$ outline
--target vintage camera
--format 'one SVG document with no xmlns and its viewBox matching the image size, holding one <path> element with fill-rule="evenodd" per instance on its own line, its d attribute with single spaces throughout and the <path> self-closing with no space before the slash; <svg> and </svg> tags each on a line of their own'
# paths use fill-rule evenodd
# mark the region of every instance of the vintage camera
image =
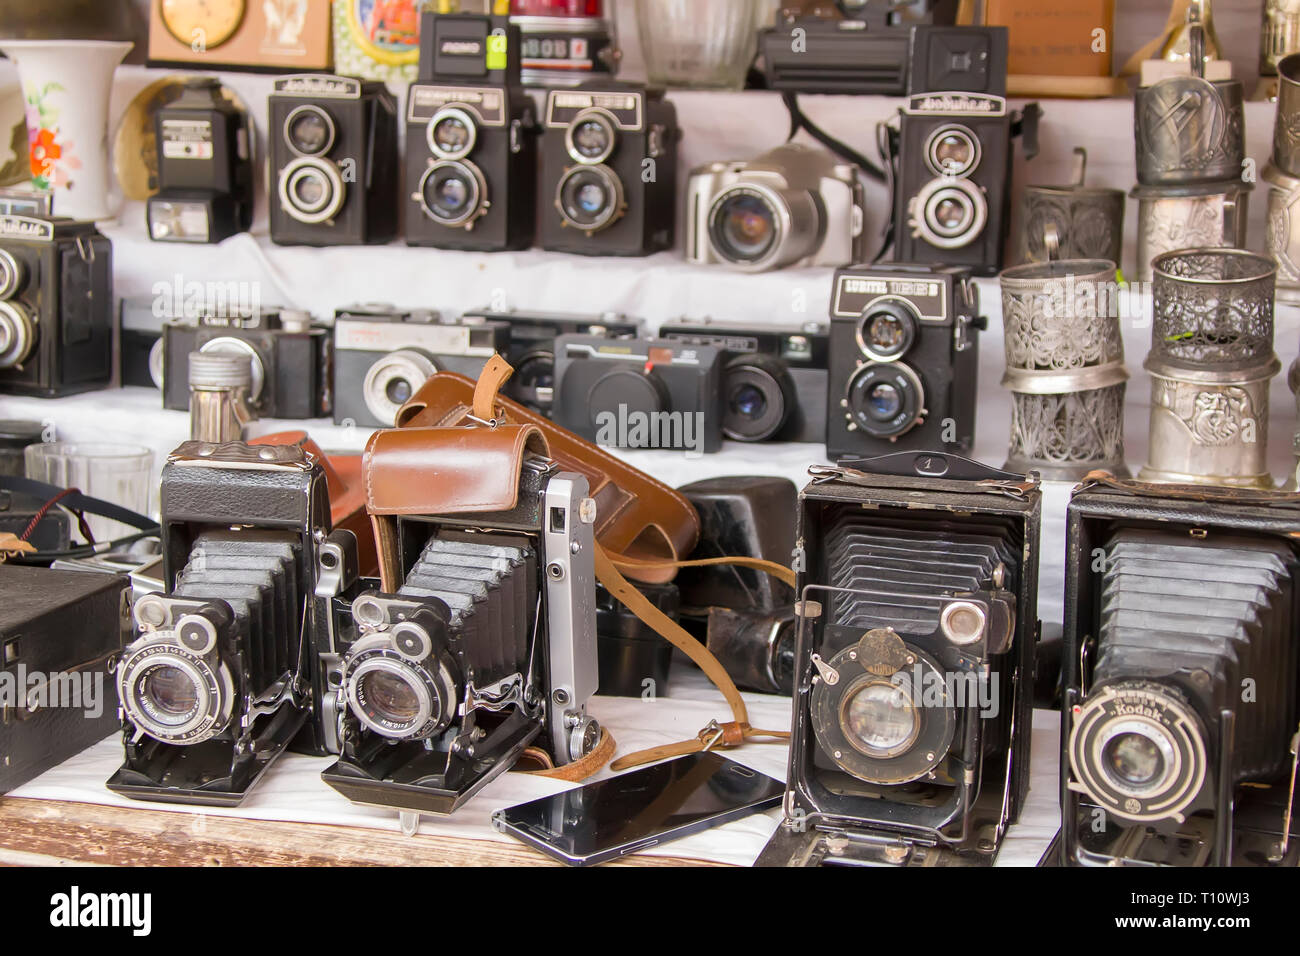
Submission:
<svg viewBox="0 0 1300 956">
<path fill-rule="evenodd" d="M 827 421 L 827 456 L 833 461 L 842 456 L 881 453 L 892 450 L 943 448 L 966 451 L 972 446 L 975 428 L 979 330 L 986 328 L 987 320 L 979 314 L 978 291 L 965 268 L 908 264 L 882 264 L 841 270 L 835 274 L 831 306 L 830 367 Z"/>
<path fill-rule="evenodd" d="M 116 670 L 123 715 L 124 763 L 108 782 L 108 788 L 131 798 L 212 805 L 238 805 L 272 761 L 291 745 L 305 753 L 324 753 L 319 709 L 323 695 L 311 666 L 310 637 L 317 630 L 318 597 L 329 594 L 333 579 L 320 573 L 324 542 L 349 539 L 355 556 L 355 539 L 347 532 L 330 533 L 330 502 L 322 464 L 297 445 L 259 446 L 186 442 L 170 455 L 161 480 L 160 503 L 165 592 L 143 596 L 134 603 L 135 637 L 123 650 Z"/>
<path fill-rule="evenodd" d="M 422 30 L 428 62 L 421 65 L 421 82 L 412 85 L 408 96 L 405 169 L 407 244 L 485 251 L 529 248 L 533 243 L 536 208 L 536 124 L 533 103 L 520 84 L 520 40 L 517 26 L 504 28 L 506 49 L 501 63 L 493 63 L 487 48 L 497 17 L 423 13 Z"/>
<path fill-rule="evenodd" d="M 113 299 L 111 242 L 90 222 L 33 215 L 0 214 L 0 393 L 55 397 L 106 387 L 112 379 Z"/>
<path fill-rule="evenodd" d="M 662 339 L 610 340 L 598 337 L 564 335 L 555 340 L 555 380 L 552 416 L 555 423 L 594 443 L 611 447 L 640 448 L 676 448 L 708 453 L 720 450 L 722 441 L 722 412 L 720 400 L 724 351 L 713 346 L 698 346 Z"/>
<path fill-rule="evenodd" d="M 830 17 L 818 6 L 810 14 L 783 9 L 783 22 L 759 33 L 759 45 L 768 87 L 775 90 L 827 94 L 855 94 L 901 96 L 907 92 L 912 27 L 919 23 L 953 23 L 956 11 L 956 0 L 922 0 L 910 3 L 897 3 L 892 0 L 840 0 L 836 4 L 840 17 Z"/>
<path fill-rule="evenodd" d="M 687 260 L 698 264 L 724 264 L 740 270 L 756 272 L 786 267 L 843 266 L 866 260 L 863 190 L 855 168 L 822 149 L 789 142 L 747 162 L 716 162 L 693 170 L 687 184 Z"/>
<path fill-rule="evenodd" d="M 697 324 L 685 320 L 662 325 L 659 337 L 686 344 L 715 346 L 725 351 L 722 389 L 723 413 L 722 431 L 728 439 L 745 442 L 784 441 L 823 443 L 826 439 L 826 401 L 829 361 L 829 334 L 825 326 L 813 323 L 795 327 L 758 327 L 706 320 Z"/>
<path fill-rule="evenodd" d="M 784 821 L 759 859 L 759 865 L 988 865 L 1008 826 L 1016 820 L 1028 791 L 1034 649 L 1037 636 L 1037 569 L 1041 494 L 1035 481 L 940 453 L 897 453 L 811 469 L 815 479 L 801 494 L 799 536 L 793 565 L 799 569 L 793 723 Z"/>
<path fill-rule="evenodd" d="M 681 136 L 674 105 L 658 90 L 630 84 L 591 82 L 570 90 L 551 90 L 547 97 L 543 134 L 538 209 L 539 246 L 548 250 L 598 256 L 646 256 L 672 247 L 674 241 L 677 155 Z"/>
<path fill-rule="evenodd" d="M 252 155 L 253 132 L 248 114 L 223 96 L 221 82 L 213 77 L 190 80 L 179 97 L 156 112 L 155 126 L 158 155 L 159 192 L 147 200 L 147 216 L 150 237 L 157 241 L 201 243 L 217 243 L 251 227 L 254 210 L 254 185 Z"/>
<path fill-rule="evenodd" d="M 1067 865 L 1296 866 L 1300 855 L 1300 828 L 1293 820 L 1299 675 L 1296 640 L 1299 556 L 1293 533 L 1299 509 L 1294 495 L 1227 491 L 1208 497 L 1204 490 L 1104 479 L 1077 488 L 1068 508 L 1063 670 L 1061 793 L 1062 829 L 1058 847 L 1043 860 Z"/>
<path fill-rule="evenodd" d="M 159 389 L 163 388 L 163 352 L 162 327 L 170 317 L 156 315 L 154 306 L 155 296 L 125 297 L 120 300 L 118 315 L 118 359 L 119 379 L 120 385 Z"/>
<path fill-rule="evenodd" d="M 7 793 L 112 734 L 118 725 L 117 696 L 111 675 L 116 658 L 130 634 L 130 585 L 126 576 L 92 575 L 34 567 L 0 564 L 0 593 L 23 599 L 0 601 L 0 754 L 0 794 Z"/>
<path fill-rule="evenodd" d="M 476 379 L 488 359 L 495 353 L 505 354 L 510 345 L 510 326 L 500 321 L 442 323 L 436 313 L 425 311 L 403 311 L 387 305 L 371 304 L 338 310 L 334 324 L 334 355 L 336 382 L 343 383 L 334 405 L 335 423 L 349 422 L 364 427 L 394 427 L 398 411 L 429 377 L 440 371 L 456 372 Z"/>
<path fill-rule="evenodd" d="M 330 329 L 313 324 L 310 314 L 297 310 L 273 309 L 226 315 L 202 314 L 197 320 L 177 319 L 163 324 L 163 392 L 165 409 L 188 410 L 190 401 L 188 359 L 191 352 L 216 352 L 247 356 L 252 366 L 252 383 L 248 395 L 251 408 L 262 419 L 310 419 L 330 415 L 333 403 Z"/>
<path fill-rule="evenodd" d="M 382 83 L 324 74 L 291 76 L 277 79 L 269 99 L 270 205 L 270 234 L 274 243 L 316 246 L 386 243 L 396 236 L 398 229 L 397 185 L 400 181 L 395 100 Z"/>
<path fill-rule="evenodd" d="M 584 477 L 560 471 L 554 461 L 529 455 L 520 471 L 517 507 L 506 513 L 404 516 L 396 520 L 403 575 L 395 594 L 368 587 L 350 600 L 336 599 L 335 623 L 317 650 L 330 687 L 336 687 L 340 760 L 321 775 L 326 782 L 354 802 L 402 809 L 405 824 L 422 813 L 448 814 L 518 760 L 528 746 L 539 743 L 558 767 L 588 755 L 600 740 L 601 728 L 584 710 L 597 685 L 593 503 Z"/>
<path fill-rule="evenodd" d="M 1010 219 L 1010 189 L 1014 127 L 1024 127 L 1026 154 L 1036 154 L 1037 104 L 1029 104 L 1021 114 L 1012 114 L 1006 102 L 1007 28 L 918 26 L 913 30 L 911 79 L 907 104 L 901 108 L 896 135 L 890 129 L 885 138 L 890 145 L 894 202 L 894 258 L 904 262 L 937 262 L 966 265 L 979 274 L 993 274 L 1001 269 Z"/>
<path fill-rule="evenodd" d="M 549 417 L 553 402 L 555 367 L 555 338 L 561 335 L 599 336 L 614 339 L 634 338 L 642 332 L 643 323 L 620 314 L 583 315 L 566 313 L 482 311 L 467 313 L 460 320 L 465 323 L 480 322 L 505 322 L 510 326 L 509 350 L 505 355 L 514 372 L 502 390 L 503 395 L 536 412 Z"/>
</svg>

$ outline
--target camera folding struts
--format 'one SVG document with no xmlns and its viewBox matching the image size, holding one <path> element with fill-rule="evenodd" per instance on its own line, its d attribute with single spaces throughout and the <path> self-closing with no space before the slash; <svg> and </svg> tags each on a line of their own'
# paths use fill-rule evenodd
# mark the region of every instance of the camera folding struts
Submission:
<svg viewBox="0 0 1300 956">
<path fill-rule="evenodd" d="M 1036 605 L 1040 495 L 1037 482 L 950 455 L 904 453 L 811 469 L 815 480 L 802 491 L 795 566 L 799 574 L 792 739 L 784 819 L 759 861 L 760 865 L 965 865 L 990 863 L 1009 824 L 1016 820 L 1027 792 L 1033 658 L 1038 626 Z"/>
<path fill-rule="evenodd" d="M 310 668 L 308 636 L 316 630 L 317 594 L 331 582 L 317 579 L 318 554 L 327 541 L 351 551 L 355 565 L 355 540 L 349 531 L 330 534 L 330 504 L 322 465 L 300 447 L 185 442 L 170 455 L 161 480 L 161 506 L 165 593 L 140 596 L 133 607 L 135 638 L 124 648 L 117 670 L 117 688 L 123 711 L 125 762 L 107 783 L 110 789 L 132 798 L 213 805 L 237 805 L 273 760 L 289 746 L 307 753 L 324 753 L 317 729 L 323 722 L 312 712 L 322 698 Z"/>
<path fill-rule="evenodd" d="M 1296 640 L 1300 554 L 1294 536 L 1300 503 L 1295 496 L 1273 492 L 1148 485 L 1105 477 L 1080 486 L 1070 503 L 1068 520 L 1061 784 L 1062 830 L 1058 845 L 1043 860 L 1071 865 L 1294 865 L 1300 860 L 1300 830 L 1294 824 L 1298 689 L 1300 678 Z"/>
</svg>

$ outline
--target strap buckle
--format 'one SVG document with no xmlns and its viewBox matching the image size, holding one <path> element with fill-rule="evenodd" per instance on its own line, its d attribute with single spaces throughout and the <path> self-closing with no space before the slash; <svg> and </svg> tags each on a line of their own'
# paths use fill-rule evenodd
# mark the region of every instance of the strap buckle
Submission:
<svg viewBox="0 0 1300 956">
<path fill-rule="evenodd" d="M 698 735 L 699 739 L 705 743 L 700 753 L 706 753 L 713 749 L 724 736 L 724 730 L 717 720 L 713 719 L 709 723 Z M 705 736 L 711 734 L 713 735 L 705 742 Z"/>
</svg>

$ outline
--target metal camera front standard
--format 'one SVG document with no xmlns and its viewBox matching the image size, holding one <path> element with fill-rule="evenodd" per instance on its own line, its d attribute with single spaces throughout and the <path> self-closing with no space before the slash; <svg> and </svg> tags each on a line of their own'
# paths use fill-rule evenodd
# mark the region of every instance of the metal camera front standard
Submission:
<svg viewBox="0 0 1300 956">
<path fill-rule="evenodd" d="M 1240 250 L 1188 249 L 1163 255 L 1154 261 L 1152 349 L 1143 365 L 1152 376 L 1149 461 L 1140 474 L 1141 479 L 1270 488 L 1274 484 L 1267 467 L 1268 384 L 1282 367 L 1273 349 L 1274 264 L 1264 256 Z"/>
<path fill-rule="evenodd" d="M 1127 379 L 1118 316 L 1118 289 L 1114 262 L 1094 259 L 1021 266 L 1005 271 L 1001 277 L 1006 365 L 1002 384 L 1014 393 L 1014 409 L 1007 471 L 1036 471 L 1049 479 L 1078 480 L 1094 468 L 1123 471 L 1123 402 Z"/>
</svg>

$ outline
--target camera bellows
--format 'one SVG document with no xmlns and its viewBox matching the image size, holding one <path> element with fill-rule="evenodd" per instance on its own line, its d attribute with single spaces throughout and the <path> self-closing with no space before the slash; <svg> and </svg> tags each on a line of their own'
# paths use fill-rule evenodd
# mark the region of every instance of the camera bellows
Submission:
<svg viewBox="0 0 1300 956">
<path fill-rule="evenodd" d="M 1275 780 L 1290 761 L 1282 742 L 1295 730 L 1295 599 L 1293 580 L 1299 562 L 1289 545 L 1226 535 L 1202 540 L 1173 532 L 1127 529 L 1116 532 L 1107 543 L 1101 584 L 1097 655 L 1089 694 L 1077 708 L 1068 754 L 1082 788 L 1120 817 L 1140 821 L 1179 820 L 1203 798 L 1226 756 L 1232 783 Z M 1234 712 L 1230 736 L 1223 737 L 1220 713 Z"/>
<path fill-rule="evenodd" d="M 430 541 L 397 593 L 404 597 L 434 597 L 444 602 L 450 611 L 449 631 L 467 667 L 466 678 L 481 686 L 527 671 L 529 641 L 536 615 L 535 558 L 532 549 L 436 539 Z"/>
</svg>

